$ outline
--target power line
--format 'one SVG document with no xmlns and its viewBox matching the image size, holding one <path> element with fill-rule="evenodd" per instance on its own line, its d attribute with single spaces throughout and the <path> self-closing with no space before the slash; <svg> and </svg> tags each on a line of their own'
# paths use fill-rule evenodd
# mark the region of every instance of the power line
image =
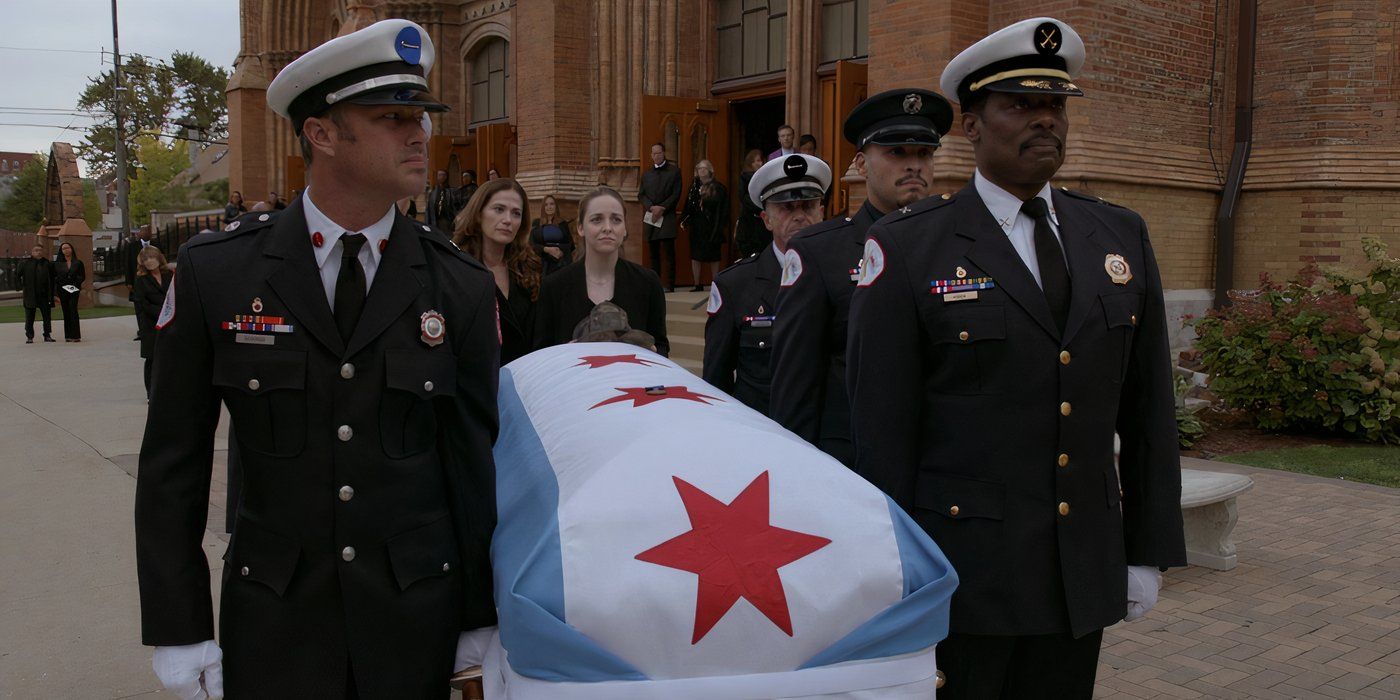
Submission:
<svg viewBox="0 0 1400 700">
<path fill-rule="evenodd" d="M 26 51 L 43 52 L 69 53 L 86 54 L 101 54 L 108 53 L 104 50 L 86 50 L 64 49 L 5 46 L 0 46 L 0 50 Z"/>
</svg>

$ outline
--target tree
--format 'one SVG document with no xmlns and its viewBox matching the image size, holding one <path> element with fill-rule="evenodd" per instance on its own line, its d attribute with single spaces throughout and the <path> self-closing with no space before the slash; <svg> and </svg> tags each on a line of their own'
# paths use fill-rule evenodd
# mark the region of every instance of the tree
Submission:
<svg viewBox="0 0 1400 700">
<path fill-rule="evenodd" d="M 128 196 L 132 222 L 146 221 L 152 209 L 179 209 L 187 205 L 188 193 L 185 188 L 171 185 L 171 180 L 189 165 L 187 142 L 176 140 L 170 146 L 150 134 L 136 137 L 135 151 L 142 167 L 135 172 Z"/>
<path fill-rule="evenodd" d="M 30 161 L 22 168 L 14 183 L 9 196 L 0 203 L 0 228 L 24 232 L 36 231 L 43 220 L 44 194 L 47 171 L 47 157 L 41 154 Z"/>
<path fill-rule="evenodd" d="M 194 55 L 176 52 L 169 61 L 153 61 L 137 54 L 124 59 L 123 72 L 124 94 L 121 105 L 128 148 L 128 172 L 134 173 L 139 160 L 132 147 L 135 137 L 142 134 L 171 135 L 177 125 L 199 129 L 209 141 L 221 139 L 227 134 L 227 110 L 224 92 L 229 73 Z M 115 120 L 93 125 L 77 150 L 94 177 L 109 174 L 115 170 Z M 115 106 L 112 70 L 89 80 L 78 101 L 79 109 L 100 110 L 112 115 Z"/>
</svg>

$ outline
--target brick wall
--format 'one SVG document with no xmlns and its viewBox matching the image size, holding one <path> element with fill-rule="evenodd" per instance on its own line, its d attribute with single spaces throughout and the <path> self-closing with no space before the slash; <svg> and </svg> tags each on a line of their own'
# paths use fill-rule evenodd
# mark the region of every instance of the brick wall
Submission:
<svg viewBox="0 0 1400 700">
<path fill-rule="evenodd" d="M 1235 288 L 1255 287 L 1262 271 L 1277 279 L 1285 279 L 1309 262 L 1355 269 L 1365 262 L 1360 240 L 1364 237 L 1378 237 L 1387 243 L 1392 256 L 1400 255 L 1400 198 L 1393 192 L 1341 191 L 1271 191 L 1251 193 L 1243 199 L 1240 222 L 1237 227 Z"/>
</svg>

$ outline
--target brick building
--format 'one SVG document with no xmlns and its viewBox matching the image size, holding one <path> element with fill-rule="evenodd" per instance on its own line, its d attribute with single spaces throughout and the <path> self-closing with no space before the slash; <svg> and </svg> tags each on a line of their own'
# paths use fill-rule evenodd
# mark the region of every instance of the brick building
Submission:
<svg viewBox="0 0 1400 700">
<path fill-rule="evenodd" d="M 569 200 L 599 181 L 611 184 L 632 199 L 650 142 L 662 141 L 688 178 L 694 161 L 707 156 L 727 183 L 737 183 L 740 158 L 749 148 L 774 149 L 776 127 L 785 122 L 818 138 L 821 155 L 843 173 L 853 153 L 838 135 L 844 113 L 867 94 L 910 84 L 932 89 L 949 58 L 990 31 L 1025 17 L 1052 15 L 1072 24 L 1087 42 L 1089 57 L 1078 82 L 1088 97 L 1072 101 L 1068 157 L 1056 184 L 1084 190 L 1140 211 L 1150 225 L 1173 307 L 1182 312 L 1208 305 L 1220 264 L 1230 262 L 1225 287 L 1252 287 L 1262 271 L 1284 276 L 1307 262 L 1356 264 L 1363 235 L 1378 235 L 1400 249 L 1400 0 L 1221 0 L 1211 4 L 1166 0 L 456 0 L 242 0 L 242 47 L 229 88 L 232 188 L 250 193 L 301 188 L 302 167 L 289 127 L 265 109 L 265 86 L 281 67 L 314 44 L 389 16 L 407 17 L 425 26 L 439 50 L 431 81 L 434 93 L 451 105 L 430 145 L 434 170 L 485 172 L 490 167 L 520 179 L 534 200 L 550 192 Z M 939 191 L 959 189 L 973 170 L 970 145 L 956 135 L 938 152 Z M 847 173 L 833 199 L 836 208 L 858 205 L 863 191 L 859 179 Z M 626 253 L 640 260 L 643 246 L 633 235 Z"/>
</svg>

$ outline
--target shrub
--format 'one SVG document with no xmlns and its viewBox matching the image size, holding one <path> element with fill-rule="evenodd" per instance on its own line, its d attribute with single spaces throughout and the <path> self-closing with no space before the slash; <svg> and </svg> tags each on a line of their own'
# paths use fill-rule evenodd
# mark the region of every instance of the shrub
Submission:
<svg viewBox="0 0 1400 700">
<path fill-rule="evenodd" d="M 1279 285 L 1263 275 L 1259 290 L 1231 294 L 1232 306 L 1212 311 L 1195 322 L 1202 362 L 1211 379 L 1210 389 L 1233 407 L 1249 411 L 1262 429 L 1341 432 L 1370 441 L 1394 443 L 1400 440 L 1400 307 L 1400 259 L 1389 257 L 1381 241 L 1370 238 L 1362 242 L 1371 270 L 1359 276 L 1340 271 L 1322 271 L 1312 264 L 1302 269 L 1294 279 Z"/>
</svg>

